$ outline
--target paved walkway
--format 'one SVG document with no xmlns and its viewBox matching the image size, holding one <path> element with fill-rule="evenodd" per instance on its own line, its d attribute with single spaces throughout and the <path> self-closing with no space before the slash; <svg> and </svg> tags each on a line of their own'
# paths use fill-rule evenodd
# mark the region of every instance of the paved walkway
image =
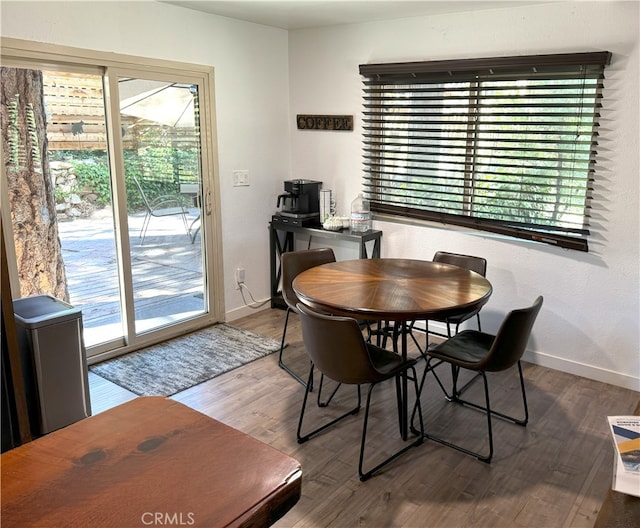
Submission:
<svg viewBox="0 0 640 528">
<path fill-rule="evenodd" d="M 129 217 L 129 226 L 136 321 L 136 331 L 140 332 L 168 324 L 173 321 L 188 318 L 204 310 L 204 293 L 200 236 L 192 244 L 190 236 L 186 232 L 180 217 L 152 218 L 145 238 L 144 245 L 140 245 L 139 231 L 145 215 L 141 213 Z M 59 230 L 66 271 L 71 304 L 82 309 L 86 346 L 122 336 L 118 271 L 114 233 L 113 219 L 108 208 L 96 212 L 89 218 L 80 218 L 59 223 Z"/>
</svg>

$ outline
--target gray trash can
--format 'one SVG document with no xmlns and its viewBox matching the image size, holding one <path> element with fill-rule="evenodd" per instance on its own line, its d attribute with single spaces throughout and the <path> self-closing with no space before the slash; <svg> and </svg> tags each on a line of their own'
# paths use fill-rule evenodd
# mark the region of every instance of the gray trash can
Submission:
<svg viewBox="0 0 640 528">
<path fill-rule="evenodd" d="M 86 355 L 82 335 L 82 319 L 81 310 L 49 295 L 40 295 L 14 300 L 14 309 L 31 429 L 34 436 L 45 434 L 90 416 L 91 412 Z"/>
</svg>

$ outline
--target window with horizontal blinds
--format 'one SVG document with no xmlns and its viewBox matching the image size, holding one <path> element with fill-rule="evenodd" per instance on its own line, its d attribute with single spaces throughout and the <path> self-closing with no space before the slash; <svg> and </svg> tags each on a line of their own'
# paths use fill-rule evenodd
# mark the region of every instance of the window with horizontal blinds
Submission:
<svg viewBox="0 0 640 528">
<path fill-rule="evenodd" d="M 360 65 L 364 88 L 363 134 L 364 140 L 365 190 L 374 213 L 454 224 L 588 252 L 589 222 L 605 64 L 610 62 L 610 52 L 587 53 L 423 62 Z"/>
</svg>

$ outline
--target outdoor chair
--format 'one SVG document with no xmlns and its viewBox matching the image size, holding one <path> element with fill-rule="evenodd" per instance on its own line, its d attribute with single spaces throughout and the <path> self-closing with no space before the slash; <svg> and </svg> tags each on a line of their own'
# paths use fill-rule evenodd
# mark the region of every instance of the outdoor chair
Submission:
<svg viewBox="0 0 640 528">
<path fill-rule="evenodd" d="M 299 300 L 293 289 L 292 284 L 296 276 L 310 268 L 326 263 L 335 262 L 335 256 L 332 248 L 320 248 L 316 249 L 304 250 L 283 253 L 281 257 L 282 285 L 282 294 L 287 307 L 278 361 L 278 365 L 306 388 L 306 382 L 288 366 L 283 361 L 283 351 L 285 347 L 285 341 L 290 312 L 297 312 L 297 305 Z"/>
<path fill-rule="evenodd" d="M 525 351 L 533 326 L 543 302 L 543 297 L 539 296 L 531 307 L 511 311 L 504 320 L 495 336 L 475 330 L 464 330 L 427 351 L 428 359 L 420 385 L 420 395 L 424 388 L 426 376 L 432 369 L 430 363 L 434 360 L 449 363 L 453 366 L 453 391 L 449 401 L 486 412 L 488 430 L 489 448 L 488 454 L 481 454 L 425 432 L 424 437 L 475 457 L 484 462 L 489 463 L 493 455 L 492 415 L 525 427 L 529 417 L 524 381 L 520 359 Z M 489 391 L 486 373 L 504 371 L 517 364 L 524 411 L 522 418 L 516 418 L 491 409 Z M 457 385 L 460 368 L 480 373 L 484 383 L 485 407 L 461 398 Z M 419 409 L 415 407 L 413 419 Z"/>
<path fill-rule="evenodd" d="M 138 190 L 139 190 L 146 212 L 139 236 L 141 238 L 140 245 L 143 245 L 147 230 L 152 217 L 160 218 L 181 215 L 187 235 L 191 238 L 190 230 L 187 219 L 188 209 L 182 205 L 180 198 L 177 196 L 166 195 L 158 197 L 152 200 L 148 199 L 138 179 L 134 175 L 133 179 Z"/>
<path fill-rule="evenodd" d="M 399 355 L 366 342 L 358 322 L 353 318 L 326 315 L 317 313 L 299 303 L 297 309 L 301 319 L 303 340 L 311 361 L 311 365 L 301 410 L 297 432 L 298 443 L 304 443 L 314 436 L 350 416 L 359 412 L 361 405 L 361 397 L 360 384 L 370 384 L 367 395 L 360 449 L 358 469 L 360 480 L 364 481 L 411 448 L 422 443 L 423 431 L 422 425 L 417 433 L 417 438 L 369 470 L 364 471 L 364 458 L 371 397 L 374 387 L 380 383 L 391 378 L 395 378 L 399 425 L 402 432 L 400 412 L 402 401 L 401 376 L 408 375 L 415 387 L 417 413 L 422 424 L 422 418 L 416 372 L 414 367 L 416 359 L 405 360 Z M 302 433 L 305 411 L 315 368 L 319 370 L 323 376 L 337 382 L 339 387 L 345 384 L 357 386 L 357 404 L 354 408 L 307 433 Z"/>
</svg>

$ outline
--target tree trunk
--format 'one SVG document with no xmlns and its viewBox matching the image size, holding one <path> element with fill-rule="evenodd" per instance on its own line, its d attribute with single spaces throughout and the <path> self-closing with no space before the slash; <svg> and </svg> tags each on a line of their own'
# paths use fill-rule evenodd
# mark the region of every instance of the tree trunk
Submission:
<svg viewBox="0 0 640 528">
<path fill-rule="evenodd" d="M 42 71 L 2 67 L 0 71 L 1 90 L 0 109 L 2 136 L 3 161 L 6 169 L 8 189 L 21 296 L 48 294 L 68 302 L 67 282 L 58 233 L 54 194 L 55 182 L 51 181 L 47 152 L 46 119 L 44 105 Z"/>
</svg>

